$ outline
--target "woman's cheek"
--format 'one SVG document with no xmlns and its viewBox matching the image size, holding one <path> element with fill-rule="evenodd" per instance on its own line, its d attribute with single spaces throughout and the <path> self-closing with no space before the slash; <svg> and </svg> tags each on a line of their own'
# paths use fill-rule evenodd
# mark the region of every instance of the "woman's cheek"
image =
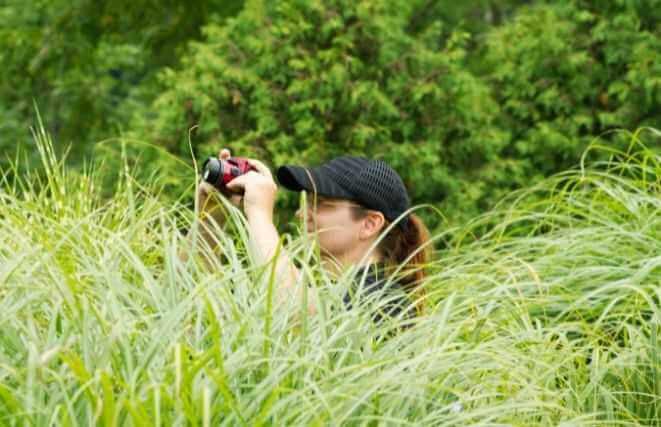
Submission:
<svg viewBox="0 0 661 427">
<path fill-rule="evenodd" d="M 317 233 L 317 241 L 319 245 L 322 250 L 334 255 L 338 255 L 337 254 L 339 250 L 338 245 L 335 238 L 332 233 L 328 232 L 323 232 Z"/>
</svg>

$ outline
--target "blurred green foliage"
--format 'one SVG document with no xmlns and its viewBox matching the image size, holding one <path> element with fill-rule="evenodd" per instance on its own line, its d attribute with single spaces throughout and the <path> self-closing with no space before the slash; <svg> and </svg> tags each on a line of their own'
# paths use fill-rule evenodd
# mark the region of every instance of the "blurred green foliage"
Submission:
<svg viewBox="0 0 661 427">
<path fill-rule="evenodd" d="M 229 146 L 235 153 L 269 160 L 276 165 L 292 162 L 316 163 L 344 153 L 384 158 L 400 171 L 414 200 L 440 200 L 463 193 L 462 185 L 481 173 L 483 167 L 496 159 L 507 137 L 494 123 L 497 106 L 490 98 L 488 87 L 464 66 L 466 33 L 454 32 L 445 39 L 440 22 L 434 23 L 413 38 L 406 30 L 414 10 L 408 1 L 342 1 L 310 1 L 269 3 L 262 9 L 249 9 L 226 25 L 211 25 L 205 28 L 205 42 L 192 44 L 190 53 L 183 58 L 181 70 L 164 72 L 163 81 L 167 89 L 159 96 L 151 110 L 158 114 L 131 126 L 139 134 L 148 134 L 172 151 L 184 154 L 188 151 L 187 136 L 181 131 L 199 124 L 193 139 L 197 153 L 212 152 L 219 146 Z M 468 194 L 471 200 L 455 199 L 466 207 L 481 195 Z"/>
<path fill-rule="evenodd" d="M 111 168 L 122 152 L 146 178 L 162 170 L 167 190 L 172 197 L 191 197 L 192 172 L 173 159 L 191 164 L 191 152 L 199 160 L 227 145 L 238 155 L 259 157 L 274 167 L 289 162 L 313 164 L 343 153 L 385 158 L 402 174 L 415 203 L 434 203 L 452 223 L 464 221 L 490 207 L 506 193 L 576 164 L 588 144 L 596 138 L 619 147 L 626 143 L 611 129 L 661 125 L 661 0 L 595 0 L 446 2 L 419 0 L 330 0 L 245 1 L 195 0 L 91 2 L 36 1 L 28 8 L 11 0 L 0 8 L 0 62 L 0 116 L 0 149 L 8 154 L 17 142 L 31 143 L 28 129 L 34 115 L 33 98 L 39 107 L 46 125 L 60 144 L 73 143 L 74 158 L 93 152 Z M 290 208 L 295 204 L 295 195 L 284 195 L 280 206 Z M 431 228 L 442 226 L 437 216 L 427 215 Z M 98 145 L 92 143 L 122 135 L 125 139 Z M 145 149 L 143 143 L 153 144 L 161 150 Z"/>
<path fill-rule="evenodd" d="M 238 0 L 121 0 L 105 1 L 83 0 L 33 0 L 27 3 L 17 0 L 4 0 L 0 5 L 0 115 L 0 151 L 8 155 L 17 144 L 26 144 L 32 157 L 36 157 L 30 128 L 36 121 L 35 102 L 49 130 L 61 147 L 71 144 L 74 161 L 91 151 L 91 143 L 117 136 L 127 125 L 138 106 L 149 105 L 159 90 L 157 75 L 163 67 L 177 64 L 187 41 L 201 37 L 201 28 L 209 22 L 221 22 L 224 17 L 237 13 L 243 2 Z M 2 157 L 0 165 L 6 164 Z"/>
<path fill-rule="evenodd" d="M 659 21 L 651 25 L 644 23 L 645 14 L 659 14 L 660 1 L 578 2 L 561 1 L 551 6 L 536 6 L 523 9 L 506 25 L 492 31 L 483 48 L 485 62 L 491 70 L 487 75 L 494 98 L 500 105 L 499 124 L 510 133 L 509 141 L 501 157 L 514 160 L 509 166 L 512 172 L 502 184 L 520 186 L 539 176 L 545 176 L 573 165 L 591 140 L 602 135 L 610 143 L 625 146 L 628 137 L 623 134 L 603 135 L 607 131 L 620 128 L 631 129 L 638 126 L 659 126 L 661 119 L 661 42 Z M 647 4 L 637 9 L 630 6 Z M 519 178 L 512 182 L 511 176 Z"/>
</svg>

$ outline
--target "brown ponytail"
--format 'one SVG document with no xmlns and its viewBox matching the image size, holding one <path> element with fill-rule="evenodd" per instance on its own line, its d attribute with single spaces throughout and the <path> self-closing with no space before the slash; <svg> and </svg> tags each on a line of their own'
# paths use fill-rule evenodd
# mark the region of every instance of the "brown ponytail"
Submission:
<svg viewBox="0 0 661 427">
<path fill-rule="evenodd" d="M 397 276 L 398 280 L 415 303 L 417 314 L 422 315 L 426 301 L 426 293 L 422 285 L 426 274 L 425 270 L 431 258 L 433 248 L 429 244 L 430 234 L 423 221 L 416 214 L 410 214 L 408 222 L 404 230 L 398 225 L 391 228 L 389 232 L 379 242 L 378 249 L 382 255 L 386 270 L 388 274 L 398 271 Z M 356 217 L 360 218 L 367 214 L 367 209 L 362 207 L 354 211 Z M 390 226 L 390 222 L 386 221 L 384 230 Z"/>
<path fill-rule="evenodd" d="M 431 247 L 428 243 L 431 235 L 422 220 L 416 214 L 410 214 L 408 223 L 404 231 L 399 225 L 392 228 L 379 244 L 379 248 L 383 256 L 387 268 L 393 272 L 400 268 L 398 275 L 401 283 L 415 302 L 418 315 L 423 314 L 426 294 L 422 285 L 426 274 L 426 269 L 431 257 Z"/>
</svg>

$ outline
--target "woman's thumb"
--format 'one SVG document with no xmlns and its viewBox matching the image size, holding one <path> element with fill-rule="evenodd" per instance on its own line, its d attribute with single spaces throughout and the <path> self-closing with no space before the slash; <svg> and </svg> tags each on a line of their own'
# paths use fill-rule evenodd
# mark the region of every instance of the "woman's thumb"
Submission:
<svg viewBox="0 0 661 427">
<path fill-rule="evenodd" d="M 237 177 L 233 179 L 228 183 L 224 186 L 231 192 L 235 192 L 234 193 L 240 192 L 245 189 L 244 175 Z"/>
</svg>

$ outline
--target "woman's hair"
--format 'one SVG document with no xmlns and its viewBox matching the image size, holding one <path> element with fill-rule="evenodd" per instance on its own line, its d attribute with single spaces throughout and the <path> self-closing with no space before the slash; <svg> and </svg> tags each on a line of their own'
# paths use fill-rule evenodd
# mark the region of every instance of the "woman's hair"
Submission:
<svg viewBox="0 0 661 427">
<path fill-rule="evenodd" d="M 382 255 L 387 272 L 394 272 L 401 266 L 398 276 L 401 284 L 414 301 L 418 314 L 422 314 L 426 300 L 423 282 L 426 275 L 425 269 L 430 261 L 432 248 L 429 244 L 430 234 L 423 221 L 416 214 L 410 214 L 408 223 L 404 229 L 398 225 L 392 227 L 379 243 L 378 248 Z M 363 218 L 367 215 L 368 209 L 363 207 L 352 210 L 355 220 Z M 384 230 L 388 229 L 390 222 L 386 220 Z"/>
</svg>

